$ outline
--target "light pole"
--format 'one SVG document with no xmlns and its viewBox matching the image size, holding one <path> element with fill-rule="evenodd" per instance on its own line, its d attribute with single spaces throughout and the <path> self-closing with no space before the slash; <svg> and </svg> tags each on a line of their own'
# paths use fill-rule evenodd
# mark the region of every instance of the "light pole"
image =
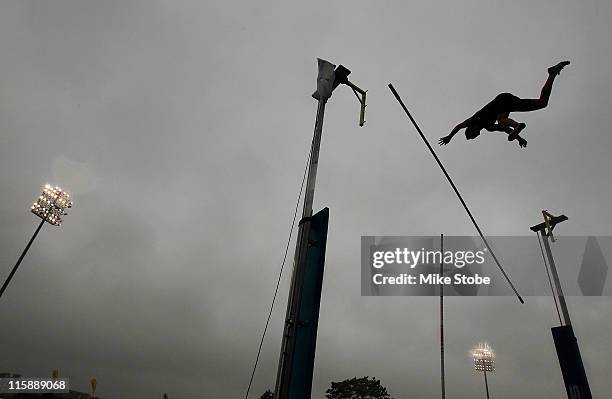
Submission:
<svg viewBox="0 0 612 399">
<path fill-rule="evenodd" d="M 472 353 L 474 365 L 474 369 L 477 371 L 482 371 L 484 375 L 486 394 L 488 399 L 489 399 L 489 393 L 487 376 L 487 372 L 493 372 L 495 369 L 494 362 L 495 356 L 490 346 L 486 343 L 480 343 L 477 347 L 472 350 Z"/>
<path fill-rule="evenodd" d="M 35 201 L 31 207 L 31 212 L 41 218 L 41 221 L 4 283 L 0 291 L 0 297 L 2 296 L 7 287 L 22 261 L 45 222 L 49 223 L 55 226 L 60 226 L 63 221 L 62 217 L 67 214 L 65 210 L 72 207 L 72 202 L 68 193 L 67 193 L 57 186 L 53 187 L 47 184 L 44 188 L 40 197 Z"/>
</svg>

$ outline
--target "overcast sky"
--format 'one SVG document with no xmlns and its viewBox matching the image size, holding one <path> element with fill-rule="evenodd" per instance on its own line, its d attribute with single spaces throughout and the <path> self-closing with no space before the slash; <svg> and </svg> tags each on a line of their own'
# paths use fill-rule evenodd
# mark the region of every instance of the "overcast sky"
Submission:
<svg viewBox="0 0 612 399">
<path fill-rule="evenodd" d="M 365 235 L 475 235 L 472 224 L 386 85 L 392 82 L 432 143 L 500 92 L 537 98 L 550 66 L 567 58 L 573 63 L 557 78 L 548 109 L 515 117 L 526 123 L 527 150 L 497 133 L 486 133 L 470 143 L 460 134 L 439 153 L 487 235 L 528 235 L 530 226 L 541 221 L 541 209 L 570 216 L 557 233 L 612 235 L 610 171 L 612 167 L 610 51 L 612 4 L 608 1 L 313 1 L 2 1 L 0 5 L 0 277 L 6 276 L 38 223 L 28 207 L 47 181 L 72 191 L 75 203 L 62 228 L 45 227 L 0 302 L 0 371 L 47 377 L 55 367 L 79 390 L 86 390 L 91 376 L 98 379 L 98 393 L 105 398 L 153 398 L 169 391 L 171 398 L 243 398 L 274 287 L 311 139 L 315 115 L 316 57 L 351 68 L 351 80 L 369 92 L 365 127 L 358 128 L 359 104 L 347 87 L 337 88 L 327 106 L 314 207 L 331 209 L 312 398 L 322 398 L 331 381 L 366 375 L 378 377 L 395 398 L 436 398 L 439 394 L 438 302 L 436 298 L 360 297 L 360 236 Z M 511 297 L 447 299 L 447 398 L 460 399 L 484 397 L 482 376 L 472 371 L 468 350 L 486 339 L 498 353 L 497 370 L 489 379 L 492 397 L 561 398 L 565 393 L 550 331 L 557 318 L 551 297 L 528 297 L 524 306 Z M 571 297 L 568 302 L 594 398 L 610 397 L 612 299 Z M 250 397 L 274 387 L 288 287 L 287 267 Z"/>
</svg>

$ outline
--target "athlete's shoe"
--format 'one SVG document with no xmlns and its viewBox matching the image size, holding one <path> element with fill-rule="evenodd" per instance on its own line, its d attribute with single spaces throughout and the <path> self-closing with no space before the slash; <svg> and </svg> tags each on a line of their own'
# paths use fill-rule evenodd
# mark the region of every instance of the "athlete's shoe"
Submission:
<svg viewBox="0 0 612 399">
<path fill-rule="evenodd" d="M 548 73 L 550 74 L 559 75 L 562 69 L 566 66 L 570 64 L 570 61 L 563 61 L 553 66 L 548 68 Z"/>
<path fill-rule="evenodd" d="M 526 127 L 526 124 L 524 123 L 519 123 L 517 128 L 514 129 L 513 132 L 508 135 L 508 141 L 511 141 L 516 140 L 522 130 Z"/>
</svg>

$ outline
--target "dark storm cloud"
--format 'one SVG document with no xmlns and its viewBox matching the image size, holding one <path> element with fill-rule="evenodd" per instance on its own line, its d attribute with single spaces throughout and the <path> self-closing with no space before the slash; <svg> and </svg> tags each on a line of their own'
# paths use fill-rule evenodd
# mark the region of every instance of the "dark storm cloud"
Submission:
<svg viewBox="0 0 612 399">
<path fill-rule="evenodd" d="M 392 81 L 433 142 L 501 90 L 537 97 L 548 65 L 568 57 L 573 63 L 556 81 L 549 109 L 516 117 L 527 122 L 528 149 L 524 152 L 493 133 L 468 143 L 459 136 L 439 153 L 488 234 L 523 236 L 545 208 L 570 215 L 563 234 L 609 234 L 610 114 L 609 51 L 611 7 L 609 3 L 476 1 L 431 3 L 383 2 L 291 3 L 269 2 L 89 2 L 57 1 L 4 1 L 0 7 L 0 182 L 2 186 L 0 252 L 5 276 L 33 230 L 35 221 L 26 209 L 46 180 L 75 191 L 75 204 L 61 229 L 45 228 L 1 301 L 3 351 L 0 370 L 45 376 L 56 367 L 83 391 L 90 376 L 98 377 L 98 393 L 105 398 L 153 397 L 165 391 L 182 398 L 243 396 L 273 288 L 314 124 L 316 56 L 350 67 L 353 81 L 369 91 L 365 128 L 357 128 L 358 104 L 350 91 L 340 87 L 328 103 L 314 207 L 330 206 L 331 213 L 313 395 L 322 398 L 331 380 L 376 374 L 396 397 L 424 397 L 438 394 L 437 301 L 429 298 L 361 298 L 359 268 L 360 235 L 400 235 L 473 234 L 471 225 L 385 86 Z M 549 329 L 556 318 L 550 298 L 529 298 L 523 307 L 512 298 L 450 298 L 447 307 L 447 378 L 449 391 L 458 399 L 482 395 L 482 381 L 470 368 L 468 350 L 480 340 L 488 340 L 498 353 L 498 370 L 489 382 L 498 396 L 557 397 L 564 395 Z M 612 314 L 610 299 L 570 298 L 570 309 L 595 397 L 605 397 L 612 372 L 607 338 Z M 254 384 L 255 395 L 273 387 L 288 284 L 288 267 Z"/>
</svg>

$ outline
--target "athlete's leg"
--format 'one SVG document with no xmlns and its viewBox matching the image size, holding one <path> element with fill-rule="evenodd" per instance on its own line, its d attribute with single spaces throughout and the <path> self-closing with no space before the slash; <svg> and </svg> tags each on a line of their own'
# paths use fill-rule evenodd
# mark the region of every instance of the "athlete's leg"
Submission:
<svg viewBox="0 0 612 399">
<path fill-rule="evenodd" d="M 512 133 L 513 129 L 509 126 L 503 126 L 499 124 L 494 124 L 487 126 L 485 129 L 490 132 L 502 132 L 508 134 Z"/>
<path fill-rule="evenodd" d="M 485 129 L 491 132 L 502 132 L 508 135 L 508 141 L 517 140 L 520 147 L 527 147 L 527 141 L 518 134 L 524 129 L 526 125 L 524 123 L 520 123 L 510 120 L 518 125 L 515 129 L 509 125 L 503 125 L 498 123 L 493 125 L 487 126 Z"/>
<path fill-rule="evenodd" d="M 500 114 L 497 119 L 500 129 L 508 133 L 508 140 L 511 141 L 517 138 L 519 134 L 526 126 L 524 123 L 520 123 L 510 118 L 509 117 L 509 112 L 504 114 Z"/>
<path fill-rule="evenodd" d="M 510 118 L 509 117 L 509 113 L 505 113 L 507 114 L 503 114 L 499 115 L 497 120 L 499 125 L 502 127 L 509 127 L 513 129 L 515 129 L 521 124 Z"/>
<path fill-rule="evenodd" d="M 548 69 L 548 77 L 540 93 L 540 98 L 536 99 L 520 99 L 513 104 L 513 111 L 518 112 L 526 112 L 533 111 L 545 108 L 548 104 L 552 89 L 553 83 L 556 77 L 560 73 L 563 68 L 569 64 L 569 61 L 563 61 L 549 68 Z"/>
<path fill-rule="evenodd" d="M 548 104 L 552 88 L 553 83 L 556 76 L 550 73 L 542 89 L 540 94 L 540 98 L 534 99 L 518 99 L 515 103 L 513 107 L 513 112 L 526 112 L 538 110 L 545 108 Z"/>
</svg>

